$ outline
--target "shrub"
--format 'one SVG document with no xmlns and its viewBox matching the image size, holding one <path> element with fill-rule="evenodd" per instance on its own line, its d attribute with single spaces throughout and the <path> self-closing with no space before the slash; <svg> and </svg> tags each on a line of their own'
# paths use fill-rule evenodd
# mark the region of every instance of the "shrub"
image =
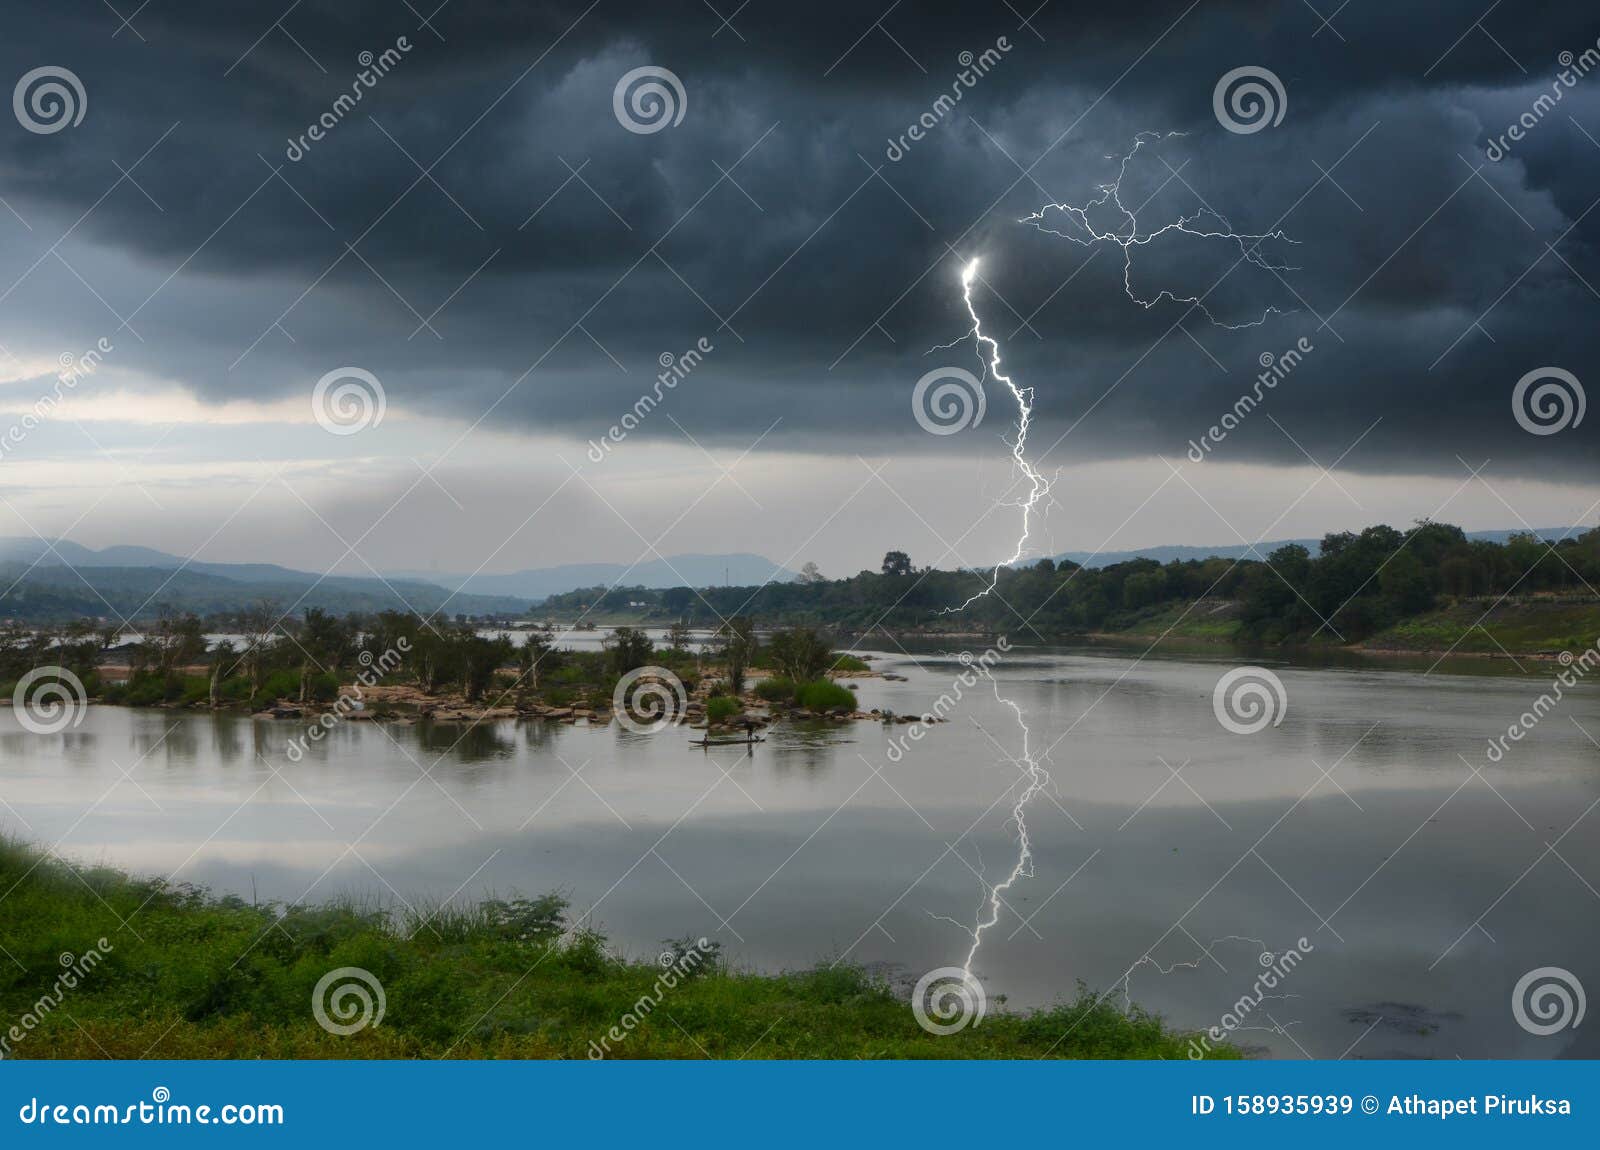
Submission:
<svg viewBox="0 0 1600 1150">
<path fill-rule="evenodd" d="M 278 670 L 271 672 L 264 677 L 256 696 L 257 702 L 269 702 L 280 699 L 294 699 L 298 697 L 300 681 L 299 670 Z"/>
<path fill-rule="evenodd" d="M 209 679 L 201 676 L 187 676 L 183 679 L 181 693 L 176 701 L 181 706 L 187 706 L 207 702 L 209 698 Z"/>
<path fill-rule="evenodd" d="M 799 686 L 791 679 L 780 677 L 771 677 L 760 680 L 754 687 L 755 695 L 768 702 L 791 702 L 795 699 Z"/>
<path fill-rule="evenodd" d="M 311 676 L 307 685 L 307 694 L 309 699 L 318 702 L 331 702 L 339 697 L 341 687 L 340 678 L 336 673 L 320 673 Z"/>
<path fill-rule="evenodd" d="M 109 700 L 128 706 L 154 706 L 159 705 L 181 692 L 181 684 L 175 681 L 171 684 L 161 675 L 147 672 L 134 675 L 123 688 L 120 697 Z"/>
<path fill-rule="evenodd" d="M 857 704 L 856 696 L 848 689 L 830 680 L 820 679 L 800 686 L 797 695 L 800 705 L 811 710 L 829 710 L 842 707 L 854 710 Z"/>
<path fill-rule="evenodd" d="M 706 708 L 707 717 L 712 722 L 719 722 L 724 721 L 740 713 L 742 709 L 738 701 L 730 696 L 717 696 L 708 700 Z"/>
</svg>

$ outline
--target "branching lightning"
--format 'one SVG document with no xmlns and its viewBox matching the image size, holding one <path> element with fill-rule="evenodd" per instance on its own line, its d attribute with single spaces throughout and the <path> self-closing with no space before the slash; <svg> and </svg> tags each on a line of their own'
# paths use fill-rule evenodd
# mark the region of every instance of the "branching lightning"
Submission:
<svg viewBox="0 0 1600 1150">
<path fill-rule="evenodd" d="M 1258 965 L 1269 968 L 1288 952 L 1273 951 L 1263 940 L 1252 937 L 1230 934 L 1213 939 L 1202 945 L 1202 954 L 1191 960 L 1180 960 L 1164 966 L 1148 954 L 1141 957 L 1127 970 L 1115 986 L 1121 986 L 1124 1012 L 1132 1009 L 1131 981 L 1135 971 L 1148 964 L 1163 976 L 1170 975 L 1181 969 L 1198 970 L 1218 945 L 1225 942 L 1253 943 L 1260 948 L 1257 957 Z M 1280 1023 L 1269 1014 L 1273 1026 L 1260 1026 L 1240 1024 L 1230 1028 L 1236 1031 L 1259 1031 L 1287 1036 L 1289 1028 L 1302 1023 L 1298 1018 Z M 1274 994 L 1262 993 L 1257 996 L 1257 1003 L 1269 1001 L 1286 1001 L 1303 997 L 1296 993 Z"/>
<path fill-rule="evenodd" d="M 1272 314 L 1283 314 L 1282 309 L 1268 305 L 1257 319 L 1242 323 L 1228 323 L 1218 319 L 1205 305 L 1206 294 L 1188 297 L 1163 288 L 1147 299 L 1136 292 L 1133 283 L 1133 252 L 1169 235 L 1181 234 L 1200 239 L 1229 242 L 1237 247 L 1240 260 L 1274 274 L 1297 270 L 1291 265 L 1275 263 L 1259 250 L 1263 242 L 1297 243 L 1279 230 L 1258 234 L 1235 232 L 1228 219 L 1209 207 L 1142 233 L 1137 209 L 1127 207 L 1122 200 L 1122 187 L 1130 163 L 1148 143 L 1184 133 L 1138 133 L 1132 149 L 1120 157 L 1116 179 L 1100 186 L 1100 194 L 1081 205 L 1050 203 L 1018 221 L 1086 247 L 1108 242 L 1122 249 L 1124 290 L 1130 300 L 1149 310 L 1164 300 L 1187 304 L 1201 312 L 1213 325 L 1233 331 L 1262 325 Z M 1098 228 L 1090 217 L 1101 209 L 1112 214 L 1116 226 Z M 1059 213 L 1073 230 L 1063 231 L 1049 225 L 1051 212 Z M 1181 178 L 1175 169 L 1172 178 Z"/>
<path fill-rule="evenodd" d="M 1130 163 L 1146 145 L 1164 138 L 1159 132 L 1137 134 L 1132 150 L 1119 157 L 1116 180 L 1100 186 L 1098 195 L 1081 205 L 1049 203 L 1019 221 L 1088 248 L 1108 242 L 1122 249 L 1124 290 L 1129 299 L 1148 311 L 1164 300 L 1187 305 L 1218 327 L 1233 331 L 1258 326 L 1283 310 L 1269 305 L 1250 322 L 1228 323 L 1216 317 L 1204 302 L 1216 285 L 1199 295 L 1184 295 L 1164 287 L 1146 299 L 1135 291 L 1133 279 L 1133 253 L 1165 236 L 1179 234 L 1201 240 L 1226 242 L 1238 248 L 1238 263 L 1247 263 L 1279 277 L 1294 267 L 1272 261 L 1259 250 L 1264 242 L 1296 243 L 1277 229 L 1258 234 L 1236 232 L 1228 219 L 1207 205 L 1193 215 L 1183 215 L 1152 230 L 1142 230 L 1137 208 L 1129 208 L 1121 198 Z M 944 613 L 958 612 L 995 591 L 1001 570 L 1020 562 L 1027 554 L 1034 514 L 1052 487 L 1027 456 L 1027 441 L 1034 409 L 1034 388 L 1020 385 L 1003 371 L 999 341 L 985 333 L 973 296 L 973 283 L 978 277 L 979 259 L 973 258 L 961 272 L 962 296 L 972 325 L 967 332 L 939 348 L 947 349 L 972 338 L 985 375 L 1003 383 L 1017 403 L 1018 415 L 1011 458 L 1030 486 L 1025 497 L 1015 504 L 1022 512 L 1020 532 L 1010 555 L 996 563 L 986 586 L 958 606 L 946 608 Z M 1022 706 L 1002 695 L 988 670 L 996 699 L 1011 709 L 1022 732 L 1022 753 L 1012 762 L 1022 770 L 1025 782 L 1010 812 L 1018 833 L 1018 855 L 1008 875 L 998 883 L 984 882 L 986 890 L 969 933 L 972 942 L 961 969 L 966 979 L 975 980 L 972 969 L 986 933 L 998 923 L 1008 892 L 1020 879 L 1033 877 L 1034 865 L 1026 814 L 1028 804 L 1052 782 L 1049 774 L 1033 755 L 1030 732 Z M 1146 954 L 1121 979 L 1125 1001 L 1133 972 L 1147 963 L 1166 975 L 1179 967 L 1198 968 L 1200 959 L 1163 968 Z M 1254 941 L 1268 960 L 1276 956 L 1259 940 L 1230 936 L 1212 942 Z M 1107 227 L 1097 226 L 1091 217 L 1110 213 L 1115 223 Z M 1073 230 L 1054 228 L 1052 213 L 1058 213 Z M 1181 179 L 1179 171 L 1168 166 L 1174 179 Z M 933 915 L 943 921 L 955 922 L 947 916 Z"/>
</svg>

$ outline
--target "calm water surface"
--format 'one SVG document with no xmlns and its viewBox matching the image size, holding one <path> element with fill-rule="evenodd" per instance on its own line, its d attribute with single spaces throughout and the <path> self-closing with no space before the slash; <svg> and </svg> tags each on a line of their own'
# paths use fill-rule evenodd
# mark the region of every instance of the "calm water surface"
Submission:
<svg viewBox="0 0 1600 1150">
<path fill-rule="evenodd" d="M 1026 813 L 1036 863 L 985 940 L 976 965 L 990 996 L 1025 1007 L 1072 995 L 1079 980 L 1195 1027 L 1211 1027 L 1253 986 L 1263 949 L 1281 952 L 1305 937 L 1313 949 L 1235 1038 L 1278 1057 L 1600 1056 L 1600 1025 L 1537 1038 L 1518 1027 L 1511 1012 L 1512 986 L 1531 967 L 1563 966 L 1600 994 L 1600 748 L 1600 688 L 1585 683 L 1495 765 L 1485 745 L 1527 710 L 1559 669 L 1549 664 L 1470 663 L 1470 675 L 1416 667 L 1273 666 L 1289 696 L 1282 724 L 1248 736 L 1227 732 L 1212 713 L 1212 688 L 1234 661 L 1039 647 L 1014 650 L 995 671 L 997 691 L 1017 706 L 1055 786 Z M 985 886 L 1015 861 L 1014 801 L 1024 734 L 1015 712 L 983 685 L 897 762 L 887 752 L 905 726 L 781 727 L 753 752 L 690 749 L 686 728 L 643 737 L 623 730 L 502 721 L 481 726 L 345 723 L 296 764 L 283 751 L 299 725 L 234 716 L 92 707 L 78 728 L 41 737 L 0 712 L 0 828 L 72 856 L 266 899 L 315 901 L 349 893 L 396 904 L 561 890 L 624 950 L 646 955 L 666 936 L 710 935 L 741 965 L 772 971 L 845 956 L 910 974 L 961 962 Z M 862 705 L 921 712 L 962 672 L 952 654 L 883 652 L 875 665 L 908 681 L 861 680 Z"/>
</svg>

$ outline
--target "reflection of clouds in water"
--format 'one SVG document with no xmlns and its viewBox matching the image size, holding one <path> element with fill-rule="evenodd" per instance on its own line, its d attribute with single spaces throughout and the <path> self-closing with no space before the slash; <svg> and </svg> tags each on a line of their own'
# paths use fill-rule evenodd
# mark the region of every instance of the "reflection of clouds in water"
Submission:
<svg viewBox="0 0 1600 1150">
<path fill-rule="evenodd" d="M 757 750 L 695 750 L 679 739 L 623 740 L 616 729 L 514 721 L 467 725 L 343 723 L 306 763 L 262 767 L 295 726 L 229 715 L 91 707 L 81 728 L 50 738 L 31 737 L 0 713 L 0 793 L 34 829 L 0 808 L 0 830 L 52 843 L 109 791 L 62 847 L 71 857 L 155 874 L 182 864 L 208 835 L 227 825 L 176 877 L 250 897 L 294 899 L 362 833 L 361 852 L 383 878 L 347 857 L 310 894 L 315 900 L 350 892 L 384 901 L 448 896 L 471 877 L 462 897 L 567 890 L 581 915 L 631 868 L 595 914 L 619 946 L 645 954 L 662 937 L 719 936 L 739 962 L 775 970 L 839 956 L 926 971 L 949 956 L 950 927 L 926 920 L 926 907 L 970 907 L 974 876 L 947 848 L 1017 776 L 995 750 L 969 717 L 996 733 L 1014 731 L 1012 715 L 985 692 L 973 692 L 898 765 L 886 761 L 888 733 L 880 723 L 782 725 Z M 1484 919 L 1430 972 L 1427 968 L 1591 801 L 1594 749 L 1570 723 L 1542 723 L 1518 760 L 1485 774 L 1539 831 L 1531 832 L 1476 779 L 1440 808 L 1467 772 L 1458 760 L 1527 705 L 1530 679 L 1274 666 L 1299 701 L 1284 725 L 1243 741 L 1216 728 L 1210 703 L 1218 662 L 1031 650 L 1000 668 L 1006 695 L 1025 708 L 1041 752 L 1070 727 L 1071 769 L 1058 769 L 1059 800 L 1083 825 L 1080 831 L 1045 797 L 1029 808 L 1037 879 L 1010 892 L 1041 938 L 1008 912 L 985 942 L 978 971 L 987 989 L 1025 1007 L 1072 994 L 1076 978 L 1106 990 L 1179 919 L 1200 940 L 1238 933 L 1275 943 L 1309 934 L 1317 952 L 1294 972 L 1293 1038 L 1318 1057 L 1336 1057 L 1400 1003 L 1349 1055 L 1540 1056 L 1596 1050 L 1590 1028 L 1544 1039 L 1524 1033 L 1510 1016 L 1509 990 L 1523 971 L 1555 962 L 1600 985 L 1583 960 L 1600 950 L 1600 920 L 1573 911 L 1592 897 L 1558 860 L 1546 859 Z M 1135 978 L 1132 999 L 1182 1025 L 1209 1026 L 1238 998 L 1245 962 L 1223 957 L 1234 978 L 1209 966 Z M 925 666 L 886 650 L 872 666 L 908 680 L 857 679 L 862 706 L 921 714 L 962 666 L 949 646 Z M 968 858 L 1012 859 L 1016 842 L 1003 801 L 958 844 Z M 1600 874 L 1600 837 L 1576 831 L 1560 847 L 1580 874 Z M 1194 946 L 1177 931 L 1152 956 L 1164 966 L 1194 958 Z M 1164 756 L 1229 824 L 1229 830 L 1159 763 Z M 1277 1056 L 1300 1056 L 1283 1037 L 1251 1032 Z M 1259 851 L 1282 879 L 1242 851 L 1282 818 Z M 744 942 L 732 939 L 696 895 L 732 919 Z M 692 807 L 658 849 L 668 865 L 641 855 Z M 1343 936 L 1323 931 L 1296 891 Z M 1322 764 L 1364 809 L 1319 775 Z M 150 794 L 121 779 L 117 762 Z"/>
</svg>

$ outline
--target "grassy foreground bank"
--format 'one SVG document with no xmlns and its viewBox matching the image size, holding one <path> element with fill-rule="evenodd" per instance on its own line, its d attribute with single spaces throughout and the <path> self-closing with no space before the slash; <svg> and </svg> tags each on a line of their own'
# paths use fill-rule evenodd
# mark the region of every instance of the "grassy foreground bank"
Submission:
<svg viewBox="0 0 1600 1150">
<path fill-rule="evenodd" d="M 615 1026 L 623 1037 L 609 1042 L 609 1058 L 1187 1058 L 1187 1039 L 1140 1011 L 1129 1016 L 1081 991 L 1075 1002 L 1025 1015 L 992 1008 L 982 1023 L 945 1037 L 927 1034 L 885 984 L 847 964 L 775 976 L 734 972 L 713 955 L 665 990 L 656 962 L 618 960 L 597 933 L 569 928 L 562 898 L 487 902 L 470 909 L 427 910 L 400 918 L 344 904 L 285 911 L 98 869 L 77 869 L 15 842 L 0 841 L 0 1033 L 11 1058 L 586 1058 Z M 382 1022 L 345 1037 L 327 1032 L 312 1015 L 313 991 L 328 972 L 348 966 L 371 972 L 384 991 Z M 622 1019 L 631 1012 L 638 1025 L 622 1032 Z"/>
</svg>

